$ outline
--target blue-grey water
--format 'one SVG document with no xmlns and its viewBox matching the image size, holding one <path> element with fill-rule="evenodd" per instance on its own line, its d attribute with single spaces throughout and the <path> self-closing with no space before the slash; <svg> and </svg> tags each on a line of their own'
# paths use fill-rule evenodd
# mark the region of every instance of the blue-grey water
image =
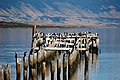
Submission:
<svg viewBox="0 0 120 80">
<path fill-rule="evenodd" d="M 99 49 L 101 49 L 101 54 L 99 51 L 99 55 L 98 58 L 93 64 L 89 64 L 89 71 L 88 80 L 120 80 L 120 28 L 38 28 L 37 31 L 46 32 L 44 33 L 50 32 L 48 33 L 57 32 L 74 32 L 87 31 L 96 32 L 98 33 L 100 38 L 100 42 Z M 32 37 L 31 39 L 32 31 L 32 29 L 30 28 L 0 28 L 0 63 L 2 66 L 8 63 L 9 64 L 11 65 L 11 80 L 15 80 L 15 73 L 16 75 L 15 68 L 15 52 L 18 52 L 19 57 L 21 57 L 22 59 L 24 51 L 25 51 L 29 52 L 27 54 L 28 56 L 31 46 Z M 74 75 L 72 76 L 73 80 L 84 80 L 84 72 L 82 62 L 79 64 Z M 46 79 L 49 80 L 49 78 Z M 47 76 L 49 76 L 48 74 Z"/>
</svg>

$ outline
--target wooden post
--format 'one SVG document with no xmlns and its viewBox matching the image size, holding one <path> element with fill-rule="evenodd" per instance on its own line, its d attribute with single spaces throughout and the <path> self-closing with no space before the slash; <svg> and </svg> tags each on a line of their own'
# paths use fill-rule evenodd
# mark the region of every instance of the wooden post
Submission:
<svg viewBox="0 0 120 80">
<path fill-rule="evenodd" d="M 23 63 L 24 66 L 23 71 L 23 80 L 27 80 L 27 74 L 28 62 L 28 57 L 26 56 L 26 52 L 24 52 Z"/>
<path fill-rule="evenodd" d="M 10 71 L 11 73 L 10 65 L 6 64 L 4 67 L 4 80 L 10 80 Z"/>
<path fill-rule="evenodd" d="M 21 58 L 17 58 L 17 80 L 21 80 Z"/>
<path fill-rule="evenodd" d="M 46 80 L 45 76 L 46 70 L 46 65 L 44 61 L 42 64 L 41 70 L 42 76 L 42 80 Z"/>
<path fill-rule="evenodd" d="M 31 47 L 33 47 L 34 42 L 34 38 L 36 31 L 36 25 L 34 25 L 32 29 L 32 40 Z"/>
<path fill-rule="evenodd" d="M 66 74 L 67 68 L 67 60 L 65 54 L 63 56 L 63 80 L 67 80 Z"/>
<path fill-rule="evenodd" d="M 21 80 L 21 58 L 19 58 L 17 57 L 17 53 L 15 53 L 16 63 L 16 80 Z"/>
<path fill-rule="evenodd" d="M 34 53 L 33 56 L 33 65 L 34 69 L 37 69 L 37 65 L 36 67 L 37 63 L 37 53 Z"/>
<path fill-rule="evenodd" d="M 40 67 L 41 57 L 41 53 L 39 49 L 37 56 L 37 75 L 41 74 L 40 73 Z"/>
<path fill-rule="evenodd" d="M 0 65 L 0 80 L 3 80 L 3 74 L 2 69 L 2 65 Z"/>
<path fill-rule="evenodd" d="M 80 63 L 80 53 L 77 55 L 77 62 Z M 81 51 L 77 51 L 79 52 Z"/>
<path fill-rule="evenodd" d="M 70 55 L 69 53 L 68 60 L 68 80 L 70 80 L 70 74 L 71 70 L 70 72 L 71 67 L 70 62 Z"/>
<path fill-rule="evenodd" d="M 84 80 L 88 80 L 88 56 L 87 55 L 89 54 L 85 53 L 85 62 L 84 75 Z"/>
<path fill-rule="evenodd" d="M 96 56 L 98 56 L 98 51 L 99 49 L 97 45 L 96 50 Z"/>
<path fill-rule="evenodd" d="M 88 65 L 88 52 L 86 50 L 85 55 L 85 67 L 89 66 Z"/>
<path fill-rule="evenodd" d="M 30 53 L 29 58 L 29 78 L 32 79 L 32 75 L 33 63 L 33 55 L 34 54 Z"/>
<path fill-rule="evenodd" d="M 35 26 L 34 24 L 33 29 L 32 35 L 33 37 L 36 32 L 36 25 Z"/>
<path fill-rule="evenodd" d="M 57 80 L 61 80 L 60 79 L 61 67 L 61 60 L 59 59 L 57 59 Z"/>
<path fill-rule="evenodd" d="M 17 80 L 17 56 L 18 58 L 17 54 L 19 53 L 15 52 L 15 56 L 16 64 L 16 80 Z"/>
<path fill-rule="evenodd" d="M 54 80 L 54 76 L 55 68 L 55 63 L 56 62 L 52 61 L 51 60 L 50 65 L 51 76 L 51 80 Z"/>
<path fill-rule="evenodd" d="M 33 54 L 33 67 L 31 71 L 32 71 L 32 80 L 37 80 L 37 53 L 35 51 Z"/>
<path fill-rule="evenodd" d="M 32 70 L 32 80 L 37 80 L 36 73 L 36 69 L 32 69 L 31 72 Z"/>
<path fill-rule="evenodd" d="M 92 42 L 92 49 L 91 47 L 92 51 L 91 49 L 92 55 L 92 64 L 93 62 L 93 57 L 94 59 L 93 54 L 93 37 L 91 38 Z"/>
<path fill-rule="evenodd" d="M 27 80 L 27 70 L 24 70 L 23 75 L 23 80 Z"/>
</svg>

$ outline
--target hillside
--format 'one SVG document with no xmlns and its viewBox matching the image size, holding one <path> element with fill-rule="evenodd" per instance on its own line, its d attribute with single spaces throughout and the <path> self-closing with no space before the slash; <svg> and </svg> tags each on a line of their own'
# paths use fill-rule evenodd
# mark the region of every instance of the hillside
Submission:
<svg viewBox="0 0 120 80">
<path fill-rule="evenodd" d="M 0 0 L 0 21 L 13 22 L 29 24 L 46 25 L 66 25 L 83 26 L 90 26 L 94 25 L 101 26 L 119 26 L 120 24 L 120 1 L 118 0 Z"/>
</svg>

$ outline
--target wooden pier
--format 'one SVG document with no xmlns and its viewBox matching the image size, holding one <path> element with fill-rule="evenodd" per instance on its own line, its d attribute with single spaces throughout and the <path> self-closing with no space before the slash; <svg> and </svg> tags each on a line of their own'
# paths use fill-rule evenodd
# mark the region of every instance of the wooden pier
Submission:
<svg viewBox="0 0 120 80">
<path fill-rule="evenodd" d="M 31 49 L 28 56 L 27 54 L 26 56 L 26 52 L 24 53 L 23 62 L 23 66 L 22 65 L 21 60 L 23 59 L 18 58 L 17 53 L 15 53 L 16 63 L 16 80 L 21 80 L 21 73 L 23 72 L 23 80 L 37 80 L 40 78 L 37 76 L 41 75 L 42 76 L 41 80 L 46 80 L 46 65 L 50 64 L 51 78 L 51 80 L 54 80 L 55 71 L 57 68 L 57 80 L 62 80 L 60 79 L 66 80 L 70 80 L 72 74 L 76 68 L 77 62 L 79 62 L 78 60 L 79 56 L 81 58 L 82 56 L 80 55 L 84 55 L 85 61 L 85 70 L 86 70 L 84 74 L 87 75 L 88 68 L 89 64 L 88 66 L 89 55 L 92 55 L 92 62 L 93 60 L 93 56 L 94 54 L 98 55 L 99 41 L 99 36 L 97 33 L 87 32 L 69 33 L 66 32 L 62 33 L 47 33 L 37 32 L 36 30 L 36 26 L 34 26 L 33 29 L 32 38 Z M 4 78 L 6 80 L 10 80 L 10 69 L 9 65 L 5 65 L 4 76 L 3 78 L 3 75 L 2 68 L 0 64 L 0 78 L 1 80 Z M 61 60 L 61 58 L 56 59 L 56 63 L 58 64 L 55 64 L 55 60 L 53 58 L 57 55 L 56 52 L 63 55 Z M 60 74 L 61 75 L 62 73 L 63 77 L 61 78 Z M 22 72 L 21 66 L 22 67 L 23 67 L 23 70 Z M 63 70 L 62 72 L 61 74 L 61 70 Z M 6 78 L 4 77 L 9 76 Z M 81 60 L 80 58 L 79 60 Z M 62 60 L 64 61 L 61 61 Z M 61 67 L 62 66 L 64 67 Z M 62 68 L 64 69 L 61 69 Z"/>
</svg>

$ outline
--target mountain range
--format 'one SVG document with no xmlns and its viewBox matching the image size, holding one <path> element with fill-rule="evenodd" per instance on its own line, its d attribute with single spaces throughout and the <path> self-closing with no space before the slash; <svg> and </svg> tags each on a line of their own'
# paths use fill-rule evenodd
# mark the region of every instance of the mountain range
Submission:
<svg viewBox="0 0 120 80">
<path fill-rule="evenodd" d="M 120 25 L 120 0 L 0 0 L 0 21 L 11 22 L 23 23 L 28 24 L 46 25 L 62 25 L 87 26 L 115 26 L 119 27 Z"/>
</svg>

